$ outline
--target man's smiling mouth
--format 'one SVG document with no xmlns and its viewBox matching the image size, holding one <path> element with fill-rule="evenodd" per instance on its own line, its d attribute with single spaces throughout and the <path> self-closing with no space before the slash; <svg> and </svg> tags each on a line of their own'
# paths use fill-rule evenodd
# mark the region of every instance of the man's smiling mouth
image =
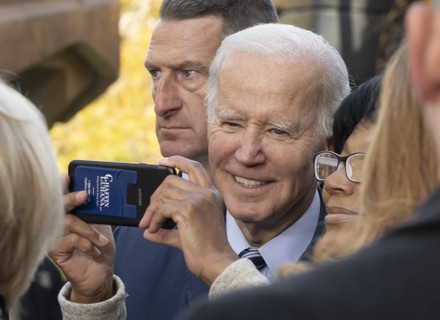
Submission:
<svg viewBox="0 0 440 320">
<path fill-rule="evenodd" d="M 250 187 L 250 188 L 254 187 L 258 187 L 265 184 L 266 182 L 256 180 L 252 180 L 237 176 L 234 176 L 235 180 L 240 184 L 246 187 Z"/>
</svg>

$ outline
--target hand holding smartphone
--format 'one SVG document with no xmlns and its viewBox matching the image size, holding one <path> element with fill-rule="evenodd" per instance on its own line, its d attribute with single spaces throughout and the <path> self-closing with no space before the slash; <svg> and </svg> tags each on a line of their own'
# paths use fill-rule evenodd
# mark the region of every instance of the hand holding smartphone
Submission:
<svg viewBox="0 0 440 320">
<path fill-rule="evenodd" d="M 114 162 L 86 160 L 74 160 L 69 163 L 68 171 L 70 178 L 69 192 L 86 190 L 88 197 L 86 203 L 74 209 L 71 213 L 76 215 L 88 223 L 131 226 L 137 226 L 142 218 L 150 202 L 150 197 L 168 175 L 178 174 L 174 168 L 157 165 L 138 163 Z M 170 229 L 174 227 L 175 223 L 171 220 L 167 220 L 162 227 Z"/>
</svg>

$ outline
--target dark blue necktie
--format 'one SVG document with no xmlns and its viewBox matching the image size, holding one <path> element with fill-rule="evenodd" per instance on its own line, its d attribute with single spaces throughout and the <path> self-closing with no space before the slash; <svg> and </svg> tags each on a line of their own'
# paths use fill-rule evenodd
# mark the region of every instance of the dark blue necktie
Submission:
<svg viewBox="0 0 440 320">
<path fill-rule="evenodd" d="M 253 262 L 253 263 L 258 270 L 260 270 L 266 267 L 266 263 L 261 255 L 258 250 L 258 249 L 251 247 L 250 247 L 240 252 L 239 257 L 242 258 L 246 258 Z"/>
</svg>

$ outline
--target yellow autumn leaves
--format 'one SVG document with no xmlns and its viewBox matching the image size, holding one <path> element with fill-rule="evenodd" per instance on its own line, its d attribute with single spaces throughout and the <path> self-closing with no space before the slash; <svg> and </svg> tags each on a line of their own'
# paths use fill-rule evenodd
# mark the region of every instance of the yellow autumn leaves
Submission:
<svg viewBox="0 0 440 320">
<path fill-rule="evenodd" d="M 54 125 L 50 132 L 57 158 L 60 172 L 67 172 L 68 163 L 74 159 L 89 159 L 100 160 L 156 163 L 161 157 L 154 130 L 155 122 L 151 92 L 151 79 L 144 67 L 144 60 L 149 43 L 152 28 L 157 18 L 160 0 L 120 0 L 121 12 L 119 27 L 121 36 L 120 53 L 120 75 L 118 80 L 110 86 L 102 96 L 77 114 L 67 123 L 58 123 Z"/>
</svg>

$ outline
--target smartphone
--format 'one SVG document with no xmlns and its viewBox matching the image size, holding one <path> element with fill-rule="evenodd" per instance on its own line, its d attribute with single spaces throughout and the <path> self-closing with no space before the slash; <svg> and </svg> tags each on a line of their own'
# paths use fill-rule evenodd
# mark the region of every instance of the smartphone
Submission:
<svg viewBox="0 0 440 320">
<path fill-rule="evenodd" d="M 177 174 L 176 169 L 158 165 L 139 163 L 113 162 L 88 160 L 74 160 L 69 163 L 68 172 L 70 179 L 69 192 L 86 190 L 88 195 L 86 203 L 74 209 L 71 213 L 76 215 L 83 220 L 89 223 L 100 224 L 128 226 L 137 226 L 142 218 L 150 202 L 150 198 L 154 192 L 167 176 Z M 166 220 L 162 227 L 170 229 L 174 227 L 175 223 L 171 220 Z"/>
</svg>

